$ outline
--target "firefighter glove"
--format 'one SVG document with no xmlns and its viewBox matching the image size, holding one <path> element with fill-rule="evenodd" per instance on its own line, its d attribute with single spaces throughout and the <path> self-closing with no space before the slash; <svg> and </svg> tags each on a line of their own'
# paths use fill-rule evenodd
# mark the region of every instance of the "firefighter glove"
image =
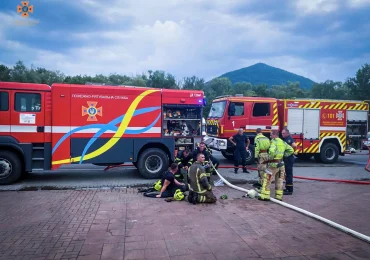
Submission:
<svg viewBox="0 0 370 260">
<path fill-rule="evenodd" d="M 283 165 L 284 167 L 284 162 L 279 162 L 277 165 L 278 168 L 282 167 Z"/>
</svg>

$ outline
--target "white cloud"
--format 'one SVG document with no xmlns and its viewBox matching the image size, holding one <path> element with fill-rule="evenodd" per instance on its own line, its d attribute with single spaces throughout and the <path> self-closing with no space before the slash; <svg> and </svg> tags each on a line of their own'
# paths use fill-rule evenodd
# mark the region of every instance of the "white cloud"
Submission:
<svg viewBox="0 0 370 260">
<path fill-rule="evenodd" d="M 296 3 L 297 12 L 302 14 L 306 14 L 317 13 L 326 14 L 335 11 L 339 8 L 339 5 L 340 1 L 338 0 L 297 0 Z"/>
<path fill-rule="evenodd" d="M 367 5 L 368 7 L 370 4 L 370 0 L 347 0 L 347 5 L 353 8 L 359 8 L 363 7 Z"/>
<path fill-rule="evenodd" d="M 62 52 L 28 47 L 22 40 L 18 42 L 8 40 L 5 36 L 6 26 L 0 24 L 0 43 L 3 49 L 12 54 L 15 60 L 21 59 L 31 64 L 61 71 L 68 75 L 85 74 L 92 75 L 96 74 L 123 73 L 129 75 L 159 69 L 172 73 L 178 78 L 195 75 L 203 77 L 207 80 L 232 70 L 262 62 L 320 81 L 329 78 L 342 80 L 343 75 L 347 76 L 352 67 L 359 67 L 363 59 L 359 58 L 344 64 L 335 58 L 317 57 L 303 58 L 299 54 L 329 46 L 334 41 L 346 41 L 351 38 L 348 33 L 310 37 L 298 33 L 293 34 L 290 29 L 294 27 L 296 21 L 272 22 L 261 15 L 248 13 L 232 13 L 242 5 L 253 3 L 254 1 L 239 0 L 227 1 L 216 0 L 211 3 L 206 0 L 196 0 L 190 1 L 182 0 L 160 1 L 128 0 L 124 1 L 114 0 L 100 1 L 83 0 L 68 2 L 68 5 L 92 15 L 104 25 L 104 30 L 83 33 L 54 31 L 43 32 L 47 37 L 56 39 L 60 37 L 81 43 L 82 47 L 67 48 Z M 338 9 L 337 1 L 299 0 L 296 6 L 305 14 L 334 12 Z M 340 21 L 327 26 L 333 31 L 341 27 Z M 3 16 L 10 20 L 14 18 L 0 13 L 0 20 Z"/>
</svg>

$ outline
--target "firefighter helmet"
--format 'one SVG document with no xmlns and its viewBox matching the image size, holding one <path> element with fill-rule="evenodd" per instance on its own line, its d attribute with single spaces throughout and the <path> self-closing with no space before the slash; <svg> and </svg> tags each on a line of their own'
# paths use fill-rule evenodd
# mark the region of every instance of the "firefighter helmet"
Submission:
<svg viewBox="0 0 370 260">
<path fill-rule="evenodd" d="M 156 191 L 160 191 L 162 187 L 161 182 L 161 180 L 159 180 L 153 185 L 155 186 L 153 186 Z"/>
<path fill-rule="evenodd" d="M 252 189 L 248 191 L 247 196 L 253 199 L 254 198 L 258 195 L 257 191 L 253 189 Z"/>
<path fill-rule="evenodd" d="M 185 197 L 183 193 L 182 193 L 180 189 L 178 189 L 175 191 L 174 198 L 174 199 L 180 201 L 184 199 Z"/>
</svg>

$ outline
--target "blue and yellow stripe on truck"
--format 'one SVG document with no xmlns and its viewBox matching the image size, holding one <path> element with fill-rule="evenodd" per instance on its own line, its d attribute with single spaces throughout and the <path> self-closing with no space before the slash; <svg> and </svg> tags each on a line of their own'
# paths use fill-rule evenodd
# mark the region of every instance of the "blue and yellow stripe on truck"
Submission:
<svg viewBox="0 0 370 260">
<path fill-rule="evenodd" d="M 119 117 L 120 119 L 122 118 L 121 122 L 113 136 L 106 143 L 95 150 L 87 154 L 86 153 L 88 149 L 97 138 L 107 130 L 113 130 L 111 129 L 106 129 L 103 127 L 115 127 L 115 124 L 111 124 L 117 120 L 117 118 L 111 122 L 107 124 L 102 124 L 103 128 L 97 133 L 94 136 L 88 143 L 85 147 L 81 155 L 72 158 L 68 158 L 60 160 L 52 161 L 52 165 L 56 165 L 72 163 L 77 162 L 82 163 L 82 161 L 89 160 L 97 157 L 103 154 L 114 146 L 121 138 L 125 132 L 132 118 L 135 114 L 135 111 L 137 116 L 139 110 L 135 110 L 143 98 L 152 93 L 160 91 L 161 90 L 151 90 L 153 89 L 145 91 L 137 97 L 135 99 L 131 104 L 126 113 L 126 114 Z M 53 149 L 53 153 L 55 152 L 60 144 L 72 134 L 71 131 L 61 138 L 58 142 Z M 148 127 L 154 126 L 160 118 L 161 112 L 159 114 L 155 121 Z M 153 111 L 149 107 L 146 112 Z M 85 129 L 89 126 L 87 126 L 81 127 Z M 95 124 L 92 128 L 96 128 Z"/>
</svg>

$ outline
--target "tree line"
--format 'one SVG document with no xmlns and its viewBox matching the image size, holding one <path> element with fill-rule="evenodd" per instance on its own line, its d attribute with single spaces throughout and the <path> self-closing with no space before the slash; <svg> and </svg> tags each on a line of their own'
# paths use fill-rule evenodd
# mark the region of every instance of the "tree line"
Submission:
<svg viewBox="0 0 370 260">
<path fill-rule="evenodd" d="M 126 85 L 159 88 L 197 90 L 203 90 L 207 99 L 208 103 L 204 111 L 205 116 L 208 114 L 212 100 L 218 96 L 225 95 L 243 94 L 245 96 L 272 97 L 277 98 L 305 98 L 357 100 L 370 100 L 370 65 L 367 63 L 359 68 L 354 76 L 347 78 L 344 82 L 328 80 L 320 83 L 315 83 L 311 89 L 307 90 L 300 88 L 299 82 L 289 82 L 285 84 L 273 86 L 268 86 L 264 84 L 254 85 L 247 82 L 241 82 L 234 84 L 227 78 L 215 78 L 208 82 L 198 76 L 186 77 L 179 81 L 172 74 L 158 70 L 154 71 L 150 70 L 144 73 L 133 76 L 114 74 L 108 76 L 100 74 L 93 76 L 83 75 L 67 76 L 59 71 L 53 71 L 38 67 L 27 68 L 22 61 L 18 61 L 14 66 L 10 68 L 4 65 L 0 65 L 0 81 L 10 82 L 17 82 L 38 83 L 50 85 L 54 83 L 85 84 L 120 85 Z"/>
</svg>

